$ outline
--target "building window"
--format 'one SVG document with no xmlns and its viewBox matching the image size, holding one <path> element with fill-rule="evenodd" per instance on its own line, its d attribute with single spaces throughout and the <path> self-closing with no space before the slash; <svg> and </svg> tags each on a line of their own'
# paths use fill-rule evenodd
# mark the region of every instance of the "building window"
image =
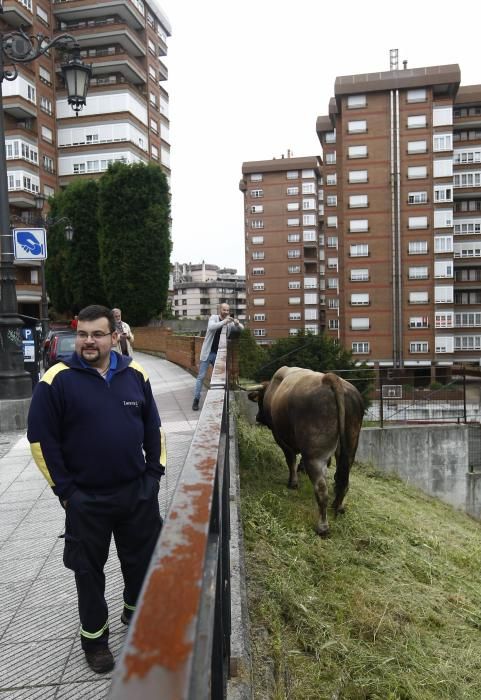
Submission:
<svg viewBox="0 0 481 700">
<path fill-rule="evenodd" d="M 303 217 L 303 226 L 312 226 L 316 224 L 316 216 L 312 214 L 304 214 Z"/>
<path fill-rule="evenodd" d="M 266 320 L 266 314 L 264 313 L 260 313 L 258 314 L 254 314 L 253 320 L 256 322 L 261 322 Z"/>
<path fill-rule="evenodd" d="M 369 248 L 368 244 L 350 244 L 350 257 L 363 257 L 369 255 Z"/>
<path fill-rule="evenodd" d="M 366 95 L 349 95 L 347 98 L 347 109 L 356 109 L 366 107 L 367 102 Z"/>
<path fill-rule="evenodd" d="M 150 121 L 150 129 L 153 133 L 157 134 L 158 132 L 158 122 L 155 120 L 151 118 Z"/>
<path fill-rule="evenodd" d="M 288 202 L 287 205 L 287 210 L 290 211 L 295 211 L 299 210 L 300 206 L 299 202 Z"/>
<path fill-rule="evenodd" d="M 426 140 L 420 140 L 418 141 L 409 141 L 407 145 L 407 150 L 408 154 L 427 153 L 427 144 Z"/>
<path fill-rule="evenodd" d="M 407 128 L 425 128 L 427 125 L 427 119 L 426 115 L 412 115 L 407 117 Z"/>
<path fill-rule="evenodd" d="M 369 281 L 369 271 L 366 267 L 361 269 L 351 269 L 350 274 L 350 280 L 353 281 Z"/>
<path fill-rule="evenodd" d="M 327 288 L 333 290 L 338 290 L 339 285 L 338 280 L 337 278 L 328 278 L 327 281 Z"/>
<path fill-rule="evenodd" d="M 434 187 L 434 202 L 453 202 L 453 189 L 451 185 L 438 185 Z"/>
<path fill-rule="evenodd" d="M 333 185 L 337 185 L 337 175 L 336 173 L 326 174 L 326 185 L 330 186 Z"/>
<path fill-rule="evenodd" d="M 256 337 L 264 337 L 266 334 L 266 330 L 264 329 L 253 329 L 253 335 Z"/>
<path fill-rule="evenodd" d="M 428 245 L 427 241 L 410 241 L 408 244 L 408 254 L 427 254 L 428 250 Z"/>
<path fill-rule="evenodd" d="M 415 267 L 409 267 L 408 274 L 409 279 L 428 279 L 428 266 L 417 266 Z"/>
<path fill-rule="evenodd" d="M 438 126 L 453 125 L 453 112 L 452 107 L 433 107 L 433 126 Z"/>
<path fill-rule="evenodd" d="M 409 347 L 410 354 L 411 353 L 427 353 L 429 350 L 429 343 L 427 342 L 415 341 L 417 342 L 410 342 Z"/>
<path fill-rule="evenodd" d="M 302 178 L 314 178 L 315 176 L 314 169 L 303 169 L 301 174 Z"/>
<path fill-rule="evenodd" d="M 363 183 L 368 181 L 368 170 L 351 170 L 348 174 L 348 182 L 352 184 L 359 183 Z"/>
<path fill-rule="evenodd" d="M 41 133 L 42 139 L 50 143 L 53 143 L 53 134 L 52 130 L 47 127 L 43 125 L 41 127 Z"/>
<path fill-rule="evenodd" d="M 417 192 L 409 192 L 408 195 L 408 203 L 411 204 L 422 204 L 427 203 L 428 200 L 426 191 L 419 191 Z"/>
<path fill-rule="evenodd" d="M 288 289 L 301 289 L 301 282 L 297 280 L 293 280 L 288 282 Z"/>
<path fill-rule="evenodd" d="M 260 291 L 264 291 L 265 287 L 265 283 L 261 282 L 257 282 L 252 284 L 252 290 L 253 292 Z"/>
<path fill-rule="evenodd" d="M 315 242 L 316 240 L 316 231 L 314 230 L 304 230 L 303 233 L 303 241 L 306 242 Z"/>
<path fill-rule="evenodd" d="M 251 241 L 251 243 L 255 245 L 262 244 L 264 243 L 264 236 L 252 236 Z"/>
<path fill-rule="evenodd" d="M 406 100 L 410 103 L 417 102 L 423 102 L 427 100 L 427 93 L 426 88 L 422 88 L 418 89 L 413 89 L 407 90 Z"/>
<path fill-rule="evenodd" d="M 354 120 L 352 121 L 348 121 L 348 134 L 358 133 L 362 133 L 367 132 L 367 120 Z"/>
<path fill-rule="evenodd" d="M 352 342 L 352 352 L 356 354 L 368 354 L 370 351 L 370 346 L 369 342 Z"/>
<path fill-rule="evenodd" d="M 336 236 L 329 236 L 327 239 L 327 247 L 329 248 L 333 248 L 338 249 L 338 237 Z"/>
<path fill-rule="evenodd" d="M 328 165 L 332 165 L 336 164 L 336 151 L 332 151 L 325 154 L 325 164 Z"/>
<path fill-rule="evenodd" d="M 435 261 L 434 274 L 435 278 L 453 278 L 453 260 L 443 260 L 441 261 Z"/>
<path fill-rule="evenodd" d="M 301 297 L 297 296 L 291 296 L 293 297 L 289 297 L 288 301 L 289 305 L 299 305 L 301 302 Z"/>
<path fill-rule="evenodd" d="M 299 187 L 294 187 L 290 186 L 292 187 L 287 187 L 287 195 L 290 196 L 297 196 L 299 193 Z"/>
<path fill-rule="evenodd" d="M 250 208 L 250 213 L 253 214 L 258 214 L 263 213 L 263 205 L 252 205 Z"/>
<path fill-rule="evenodd" d="M 300 233 L 289 233 L 287 237 L 287 241 L 290 243 L 295 242 L 300 242 Z"/>
<path fill-rule="evenodd" d="M 304 289 L 316 289 L 318 285 L 317 283 L 317 279 L 314 277 L 305 277 L 304 280 Z"/>
<path fill-rule="evenodd" d="M 435 286 L 434 290 L 435 294 L 435 303 L 447 303 L 452 304 L 454 301 L 454 293 L 453 286 Z"/>
<path fill-rule="evenodd" d="M 264 275 L 265 273 L 265 268 L 263 267 L 253 267 L 252 270 L 252 275 L 255 276 Z"/>
<path fill-rule="evenodd" d="M 263 220 L 251 220 L 251 228 L 254 229 L 262 229 L 264 228 L 264 224 Z"/>
<path fill-rule="evenodd" d="M 253 173 L 251 174 L 250 175 L 250 181 L 262 181 L 263 177 L 264 176 L 260 173 Z"/>
<path fill-rule="evenodd" d="M 408 217 L 408 229 L 424 229 L 428 227 L 428 216 L 418 216 L 416 217 Z"/>
<path fill-rule="evenodd" d="M 298 258 L 301 256 L 301 252 L 300 249 L 288 249 L 287 253 L 287 257 L 291 259 L 294 258 Z"/>
<path fill-rule="evenodd" d="M 315 188 L 315 183 L 309 182 L 305 182 L 307 183 L 302 183 L 302 194 L 304 195 L 315 194 L 316 189 Z"/>
<path fill-rule="evenodd" d="M 289 265 L 288 268 L 288 273 L 291 274 L 299 274 L 301 270 L 300 265 Z"/>
<path fill-rule="evenodd" d="M 338 258 L 328 258 L 327 261 L 327 265 L 328 269 L 338 270 Z"/>
<path fill-rule="evenodd" d="M 355 146 L 348 146 L 348 158 L 352 159 L 359 158 L 364 158 L 368 156 L 368 151 L 366 145 L 359 145 Z"/>
<path fill-rule="evenodd" d="M 367 219 L 351 219 L 349 222 L 349 232 L 354 233 L 363 232 L 367 232 L 369 229 L 369 223 Z"/>
<path fill-rule="evenodd" d="M 261 306 L 265 305 L 265 299 L 263 298 L 254 298 L 253 301 L 253 305 L 257 306 Z"/>
<path fill-rule="evenodd" d="M 37 15 L 40 20 L 46 25 L 49 26 L 49 19 L 48 14 L 37 2 L 36 11 Z"/>
<path fill-rule="evenodd" d="M 326 132 L 325 135 L 325 143 L 335 143 L 336 141 L 336 129 L 335 129 L 331 132 Z"/>
<path fill-rule="evenodd" d="M 453 158 L 446 158 L 444 159 L 433 159 L 433 177 L 453 177 Z"/>
<path fill-rule="evenodd" d="M 410 166 L 407 170 L 407 175 L 408 179 L 419 179 L 427 177 L 427 166 Z"/>
<path fill-rule="evenodd" d="M 289 331 L 289 336 L 297 336 L 299 333 L 299 329 L 295 328 L 290 328 Z"/>
<path fill-rule="evenodd" d="M 435 236 L 434 241 L 434 249 L 435 253 L 446 253 L 453 252 L 453 236 Z"/>
<path fill-rule="evenodd" d="M 287 179 L 297 179 L 299 176 L 299 174 L 297 170 L 290 170 L 292 171 L 287 171 L 286 174 Z"/>
<path fill-rule="evenodd" d="M 444 209 L 438 210 L 434 209 L 434 228 L 453 227 L 453 209 Z"/>
<path fill-rule="evenodd" d="M 250 191 L 250 196 L 253 198 L 259 198 L 263 197 L 263 190 L 261 189 L 255 189 Z"/>
<path fill-rule="evenodd" d="M 304 304 L 307 305 L 317 304 L 318 302 L 318 297 L 317 293 L 305 293 L 304 296 Z"/>
<path fill-rule="evenodd" d="M 429 326 L 429 319 L 428 317 L 424 317 L 420 316 L 422 317 L 410 317 L 409 322 L 409 327 L 412 328 L 428 328 Z"/>
<path fill-rule="evenodd" d="M 337 228 L 338 224 L 338 217 L 336 216 L 328 216 L 327 219 L 327 227 L 336 228 Z"/>
<path fill-rule="evenodd" d="M 357 208 L 368 207 L 368 195 L 349 195 L 349 208 Z"/>
<path fill-rule="evenodd" d="M 303 210 L 307 210 L 316 209 L 316 200 L 313 198 L 304 198 L 302 201 L 302 208 Z"/>
<path fill-rule="evenodd" d="M 42 156 L 43 167 L 47 172 L 54 173 L 54 159 L 46 155 Z"/>
<path fill-rule="evenodd" d="M 410 304 L 424 304 L 428 303 L 428 291 L 413 292 L 409 292 L 408 300 Z"/>
<path fill-rule="evenodd" d="M 437 152 L 440 151 L 451 151 L 453 148 L 453 138 L 452 133 L 448 133 L 444 134 L 433 134 L 433 151 Z"/>
<path fill-rule="evenodd" d="M 264 260 L 265 256 L 265 252 L 263 251 L 254 251 L 252 254 L 252 259 L 255 260 Z"/>
<path fill-rule="evenodd" d="M 328 322 L 328 329 L 331 330 L 337 330 L 339 327 L 339 320 L 337 319 L 330 319 Z"/>
<path fill-rule="evenodd" d="M 157 160 L 159 159 L 159 154 L 158 149 L 156 146 L 152 144 L 151 147 L 151 155 L 152 159 Z"/>
<path fill-rule="evenodd" d="M 290 321 L 300 321 L 301 319 L 301 313 L 299 312 L 289 312 L 288 317 Z"/>
<path fill-rule="evenodd" d="M 351 330 L 369 330 L 370 326 L 370 321 L 369 317 L 356 317 L 351 319 Z"/>
<path fill-rule="evenodd" d="M 353 293 L 352 295 L 351 293 L 350 301 L 351 305 L 369 305 L 370 301 L 369 297 L 369 293 Z"/>
</svg>

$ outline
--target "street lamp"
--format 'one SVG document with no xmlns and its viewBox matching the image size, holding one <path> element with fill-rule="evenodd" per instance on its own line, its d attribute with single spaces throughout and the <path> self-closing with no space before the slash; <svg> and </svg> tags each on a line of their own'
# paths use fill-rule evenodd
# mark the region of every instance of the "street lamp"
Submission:
<svg viewBox="0 0 481 700">
<path fill-rule="evenodd" d="M 26 408 L 21 409 L 11 402 L 18 400 L 28 403 L 31 393 L 31 377 L 24 371 L 21 332 L 23 323 L 17 314 L 16 279 L 14 265 L 13 237 L 10 231 L 5 136 L 5 123 L 3 111 L 2 88 L 3 80 L 14 81 L 18 75 L 16 64 L 32 62 L 55 46 L 71 53 L 61 67 L 68 93 L 67 100 L 76 114 L 85 106 L 91 68 L 80 61 L 80 46 L 71 34 L 61 34 L 51 39 L 41 34 L 29 37 L 21 28 L 15 31 L 0 34 L 0 251 L 1 255 L 0 266 L 0 429 L 7 425 L 1 416 L 15 413 L 15 427 L 22 429 L 26 420 Z M 0 5 L 0 15 L 4 11 Z"/>
<path fill-rule="evenodd" d="M 64 233 L 65 237 L 68 242 L 72 242 L 74 235 L 74 230 L 70 220 L 67 216 L 57 217 L 59 218 L 43 217 L 42 212 L 46 198 L 42 193 L 35 196 L 35 203 L 38 214 L 38 225 L 45 229 L 46 235 L 46 239 L 48 242 L 48 234 L 49 228 L 58 224 L 65 222 Z M 42 336 L 45 337 L 48 329 L 48 304 L 46 287 L 45 266 L 45 259 L 41 259 L 41 312 Z"/>
</svg>

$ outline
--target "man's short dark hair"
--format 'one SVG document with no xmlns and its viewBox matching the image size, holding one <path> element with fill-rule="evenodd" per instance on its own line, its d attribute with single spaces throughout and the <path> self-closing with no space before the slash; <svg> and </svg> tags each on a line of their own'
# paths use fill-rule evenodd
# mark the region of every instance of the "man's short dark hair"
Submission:
<svg viewBox="0 0 481 700">
<path fill-rule="evenodd" d="M 93 321 L 101 318 L 105 318 L 108 320 L 110 331 L 115 332 L 116 328 L 115 320 L 111 309 L 101 305 L 89 305 L 78 312 L 78 321 Z"/>
</svg>

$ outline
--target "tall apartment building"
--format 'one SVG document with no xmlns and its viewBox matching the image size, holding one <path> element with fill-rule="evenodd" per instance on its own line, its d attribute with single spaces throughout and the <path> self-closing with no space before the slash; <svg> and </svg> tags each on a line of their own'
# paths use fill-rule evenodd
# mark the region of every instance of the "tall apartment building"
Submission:
<svg viewBox="0 0 481 700">
<path fill-rule="evenodd" d="M 267 344 L 278 338 L 297 334 L 299 330 L 315 333 L 322 331 L 324 324 L 324 276 L 325 272 L 323 240 L 320 236 L 319 217 L 323 210 L 320 203 L 321 162 L 319 157 L 291 157 L 243 163 L 240 188 L 244 195 L 245 221 L 246 283 L 247 297 L 246 320 L 258 342 Z"/>
<path fill-rule="evenodd" d="M 112 161 L 135 162 L 157 162 L 170 175 L 169 100 L 166 85 L 168 74 L 164 61 L 167 51 L 167 39 L 171 32 L 169 21 L 156 0 L 26 0 L 3 0 L 3 11 L 0 15 L 0 32 L 6 33 L 22 26 L 29 35 L 41 33 L 52 37 L 61 33 L 71 33 L 80 44 L 82 60 L 92 65 L 93 74 L 84 110 L 76 117 L 68 104 L 60 72 L 60 56 L 53 50 L 31 63 L 17 65 L 19 74 L 16 81 L 3 81 L 3 101 L 6 123 L 6 148 L 11 222 L 34 225 L 38 219 L 35 198 L 39 193 L 47 197 L 79 176 L 99 177 Z M 17 295 L 20 313 L 38 317 L 40 313 L 41 283 L 38 266 L 17 265 Z"/>
<path fill-rule="evenodd" d="M 231 314 L 244 322 L 246 317 L 246 284 L 244 275 L 238 275 L 236 269 L 224 268 L 203 262 L 199 264 L 183 264 L 175 263 L 172 273 L 172 283 L 173 287 L 172 304 L 173 312 L 176 318 L 208 319 L 210 315 L 217 313 L 219 303 L 229 303 Z"/>
<path fill-rule="evenodd" d="M 410 69 L 399 70 L 395 60 L 390 71 L 337 77 L 327 115 L 318 117 L 316 126 L 324 158 L 317 170 L 322 176 L 323 197 L 319 215 L 319 275 L 311 281 L 320 287 L 319 331 L 324 331 L 352 351 L 355 358 L 387 373 L 391 367 L 432 379 L 445 377 L 453 364 L 480 364 L 481 347 L 481 85 L 460 86 L 461 72 L 458 64 Z M 289 203 L 289 191 L 299 193 L 285 188 L 286 170 L 302 170 L 290 160 L 243 164 L 245 197 L 248 323 L 257 337 L 271 338 L 295 332 L 294 317 L 300 327 L 308 328 L 306 315 L 316 312 L 299 301 L 298 317 L 291 309 L 291 297 L 280 291 L 291 282 L 290 262 L 286 267 L 286 238 L 291 230 L 284 217 Z M 294 254 L 305 258 L 305 240 Z M 305 286 L 301 277 L 292 283 Z M 280 218 L 272 220 L 273 207 Z M 294 268 L 305 274 L 302 264 Z"/>
</svg>

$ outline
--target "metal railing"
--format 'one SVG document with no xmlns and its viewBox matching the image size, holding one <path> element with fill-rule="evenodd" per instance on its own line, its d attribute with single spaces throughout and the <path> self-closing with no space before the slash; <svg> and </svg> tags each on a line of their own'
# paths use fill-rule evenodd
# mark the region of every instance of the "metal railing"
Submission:
<svg viewBox="0 0 481 700">
<path fill-rule="evenodd" d="M 230 656 L 230 563 L 229 548 L 230 526 L 229 489 L 229 403 L 227 345 L 224 331 L 221 337 L 215 366 L 196 430 L 150 565 L 122 653 L 114 674 L 109 696 L 110 700 L 159 700 L 220 700 L 225 699 Z"/>
</svg>

